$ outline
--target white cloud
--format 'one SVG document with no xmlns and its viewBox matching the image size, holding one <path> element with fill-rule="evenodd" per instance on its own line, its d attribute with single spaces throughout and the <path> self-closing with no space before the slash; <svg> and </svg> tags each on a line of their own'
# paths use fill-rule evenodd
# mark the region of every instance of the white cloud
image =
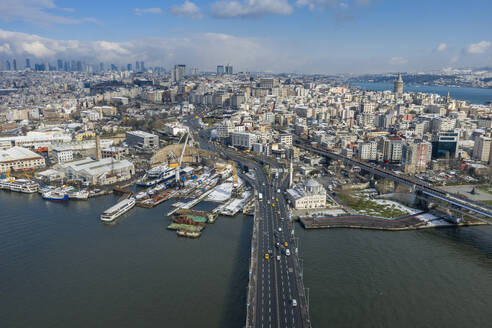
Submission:
<svg viewBox="0 0 492 328">
<path fill-rule="evenodd" d="M 78 24 L 86 22 L 98 22 L 93 18 L 75 18 L 56 14 L 56 12 L 74 12 L 67 8 L 63 8 L 57 7 L 54 0 L 0 0 L 0 21 L 10 22 L 13 21 L 23 21 L 40 25 L 65 24 Z"/>
<path fill-rule="evenodd" d="M 245 18 L 258 17 L 270 14 L 289 15 L 293 13 L 293 9 L 287 0 L 244 0 L 240 1 L 218 1 L 212 4 L 212 16 L 219 18 L 229 18 L 240 17 Z"/>
<path fill-rule="evenodd" d="M 182 17 L 186 17 L 194 19 L 201 19 L 203 16 L 199 7 L 194 3 L 190 1 L 186 0 L 185 0 L 183 4 L 181 5 L 176 5 L 172 6 L 169 8 L 169 12 L 174 15 Z"/>
<path fill-rule="evenodd" d="M 467 47 L 467 52 L 470 54 L 481 54 L 485 52 L 491 45 L 491 42 L 486 41 L 482 41 L 477 43 L 471 44 Z"/>
<path fill-rule="evenodd" d="M 437 51 L 442 52 L 440 51 L 445 51 L 447 48 L 447 44 L 445 43 L 440 43 L 437 47 Z"/>
<path fill-rule="evenodd" d="M 335 9 L 337 6 L 344 10 L 350 8 L 349 1 L 345 0 L 298 0 L 294 3 L 299 7 L 304 7 L 304 6 L 308 7 L 311 11 L 315 11 L 316 9 L 325 8 Z M 359 7 L 368 6 L 371 1 L 369 0 L 352 0 L 352 3 Z"/>
<path fill-rule="evenodd" d="M 210 33 L 193 34 L 182 38 L 140 38 L 132 41 L 122 42 L 62 40 L 56 40 L 42 37 L 37 35 L 8 31 L 0 29 L 0 59 L 15 58 L 31 58 L 32 62 L 41 61 L 53 61 L 58 58 L 69 60 L 74 59 L 83 60 L 89 63 L 95 63 L 102 62 L 122 65 L 143 59 L 149 65 L 158 65 L 171 68 L 175 63 L 184 63 L 193 67 L 212 70 L 219 63 L 229 62 L 239 70 L 262 70 L 285 71 L 300 62 L 300 58 L 294 58 L 286 48 L 281 48 L 269 40 L 235 36 L 226 34 Z M 210 47 L 211 43 L 215 47 Z"/>
<path fill-rule="evenodd" d="M 408 63 L 408 60 L 402 57 L 392 57 L 391 59 L 390 57 L 389 64 L 392 65 L 403 65 Z"/>
<path fill-rule="evenodd" d="M 139 8 L 135 8 L 134 11 L 135 14 L 139 16 L 145 14 L 160 14 L 162 13 L 162 9 L 160 8 L 149 8 L 143 9 Z"/>
</svg>

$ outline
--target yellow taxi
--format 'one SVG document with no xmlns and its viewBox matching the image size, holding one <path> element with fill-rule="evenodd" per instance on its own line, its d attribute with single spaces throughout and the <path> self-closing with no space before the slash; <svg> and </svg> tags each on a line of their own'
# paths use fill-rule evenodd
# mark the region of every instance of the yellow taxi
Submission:
<svg viewBox="0 0 492 328">
<path fill-rule="evenodd" d="M 269 255 L 268 253 L 265 253 L 265 259 L 268 260 L 270 256 Z"/>
<path fill-rule="evenodd" d="M 288 247 L 288 243 L 286 240 L 284 243 L 285 248 L 286 247 Z"/>
</svg>

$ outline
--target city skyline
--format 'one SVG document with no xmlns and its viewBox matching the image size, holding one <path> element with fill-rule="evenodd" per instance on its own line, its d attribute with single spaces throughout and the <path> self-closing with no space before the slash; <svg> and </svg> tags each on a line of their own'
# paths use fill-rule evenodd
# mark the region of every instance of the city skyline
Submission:
<svg viewBox="0 0 492 328">
<path fill-rule="evenodd" d="M 141 59 L 151 66 L 172 68 L 174 64 L 182 63 L 212 72 L 219 63 L 233 63 L 238 71 L 252 71 L 310 73 L 369 73 L 437 70 L 449 67 L 470 67 L 489 66 L 492 62 L 492 24 L 487 17 L 492 5 L 486 1 L 476 1 L 471 9 L 464 0 L 447 7 L 438 1 L 403 3 L 368 0 L 315 0 L 169 1 L 162 3 L 153 1 L 101 3 L 90 1 L 80 4 L 74 1 L 8 0 L 0 3 L 0 58 L 39 61 L 61 58 L 126 65 Z"/>
</svg>

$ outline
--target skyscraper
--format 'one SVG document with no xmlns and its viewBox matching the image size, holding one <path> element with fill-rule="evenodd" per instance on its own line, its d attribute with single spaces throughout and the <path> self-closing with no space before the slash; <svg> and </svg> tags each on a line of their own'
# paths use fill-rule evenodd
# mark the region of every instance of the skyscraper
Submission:
<svg viewBox="0 0 492 328">
<path fill-rule="evenodd" d="M 127 64 L 127 69 L 128 71 L 132 71 L 132 64 Z"/>
<path fill-rule="evenodd" d="M 397 80 L 395 80 L 394 85 L 394 91 L 395 95 L 402 95 L 403 93 L 404 82 L 402 78 L 401 73 L 399 73 L 398 76 Z"/>
<path fill-rule="evenodd" d="M 233 68 L 232 66 L 228 64 L 228 65 L 225 66 L 225 74 L 232 75 L 233 73 Z"/>
<path fill-rule="evenodd" d="M 12 64 L 13 62 L 13 70 L 16 71 L 17 69 L 16 59 L 14 57 Z"/>
<path fill-rule="evenodd" d="M 63 69 L 63 60 L 59 59 L 57 61 L 57 69 L 58 71 L 62 71 Z"/>
<path fill-rule="evenodd" d="M 145 70 L 144 61 L 140 61 L 140 69 L 143 73 Z"/>
<path fill-rule="evenodd" d="M 140 72 L 140 62 L 138 61 L 137 60 L 135 66 L 136 72 Z"/>
<path fill-rule="evenodd" d="M 224 73 L 224 66 L 222 65 L 218 65 L 217 68 L 217 76 L 222 76 Z"/>
<path fill-rule="evenodd" d="M 9 60 L 6 60 L 5 64 L 5 68 L 8 72 L 9 71 L 11 70 L 11 64 Z"/>
<path fill-rule="evenodd" d="M 172 72 L 172 81 L 178 83 L 184 79 L 186 71 L 186 65 L 181 64 L 179 65 L 175 65 Z"/>
<path fill-rule="evenodd" d="M 30 61 L 30 59 L 28 58 L 26 58 L 26 63 L 25 68 L 27 69 L 31 68 Z"/>
</svg>

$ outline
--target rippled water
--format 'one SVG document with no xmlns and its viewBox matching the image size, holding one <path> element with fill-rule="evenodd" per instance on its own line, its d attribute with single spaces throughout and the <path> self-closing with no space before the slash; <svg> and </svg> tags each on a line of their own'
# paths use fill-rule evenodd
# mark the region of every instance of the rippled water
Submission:
<svg viewBox="0 0 492 328">
<path fill-rule="evenodd" d="M 0 322 L 3 327 L 243 327 L 245 318 L 246 293 L 252 220 L 240 218 L 219 218 L 215 224 L 208 226 L 199 240 L 178 238 L 175 233 L 165 229 L 169 220 L 163 215 L 170 208 L 168 203 L 151 210 L 136 208 L 123 216 L 116 226 L 105 226 L 99 220 L 99 214 L 116 201 L 116 197 L 109 196 L 84 202 L 73 202 L 62 204 L 44 201 L 37 195 L 24 195 L 0 191 L 0 264 Z"/>
<path fill-rule="evenodd" d="M 304 231 L 299 226 L 297 232 L 301 239 L 301 255 L 304 259 L 305 286 L 310 289 L 310 305 L 313 327 L 352 327 L 490 327 L 492 322 L 492 226 L 457 229 L 442 229 L 400 232 L 349 230 Z"/>
<path fill-rule="evenodd" d="M 53 203 L 44 201 L 37 195 L 24 195 L 0 191 L 0 327 L 243 327 L 244 320 L 252 219 L 222 218 L 207 228 L 199 240 L 177 238 L 174 232 L 165 230 L 169 219 L 163 216 L 171 206 L 167 203 L 151 210 L 136 208 L 127 214 L 114 227 L 101 224 L 97 215 L 115 202 L 116 197 L 108 196 L 87 202 Z M 313 327 L 489 327 L 492 320 L 492 227 L 482 227 L 401 232 L 338 230 L 305 231 L 297 225 L 296 233 L 300 238 L 300 251 L 304 261 L 305 284 L 309 289 Z M 210 203 L 201 206 L 210 208 Z"/>
<path fill-rule="evenodd" d="M 464 100 L 474 104 L 483 104 L 487 102 L 492 102 L 492 89 L 463 87 L 454 87 L 431 85 L 405 85 L 404 91 L 438 94 L 442 96 L 446 96 L 448 92 L 453 99 Z M 357 86 L 364 90 L 382 91 L 387 90 L 393 90 L 393 83 L 353 83 L 354 86 Z"/>
</svg>

